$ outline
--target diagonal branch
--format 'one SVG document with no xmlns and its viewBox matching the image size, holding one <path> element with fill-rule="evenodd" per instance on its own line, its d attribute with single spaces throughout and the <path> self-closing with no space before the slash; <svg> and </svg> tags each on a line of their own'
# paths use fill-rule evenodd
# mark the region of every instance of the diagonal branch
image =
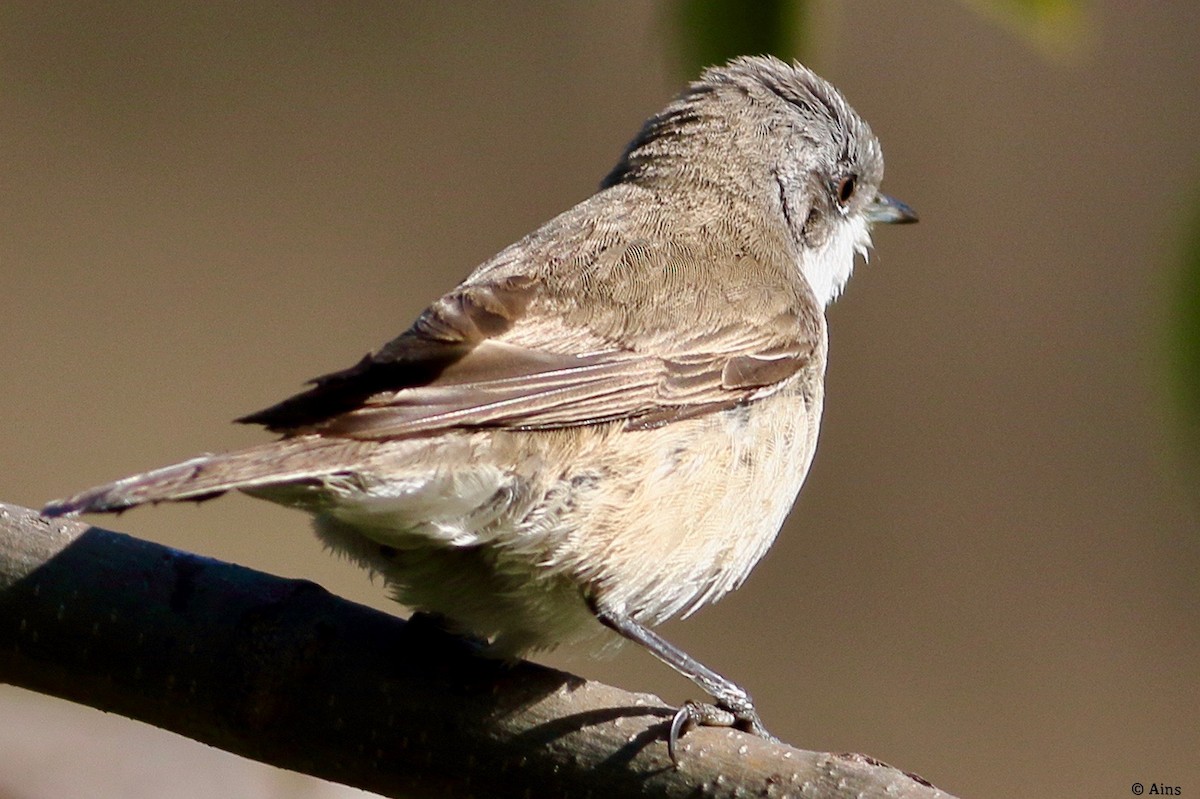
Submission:
<svg viewBox="0 0 1200 799">
<path fill-rule="evenodd" d="M 862 756 L 806 752 L 729 730 L 695 729 L 682 742 L 679 769 L 667 759 L 664 730 L 673 712 L 654 696 L 627 692 L 527 662 L 504 664 L 475 655 L 471 643 L 343 600 L 307 581 L 287 580 L 71 521 L 42 519 L 35 511 L 0 503 L 0 681 L 136 718 L 246 757 L 390 796 L 686 796 L 951 797 L 914 777 Z"/>
</svg>

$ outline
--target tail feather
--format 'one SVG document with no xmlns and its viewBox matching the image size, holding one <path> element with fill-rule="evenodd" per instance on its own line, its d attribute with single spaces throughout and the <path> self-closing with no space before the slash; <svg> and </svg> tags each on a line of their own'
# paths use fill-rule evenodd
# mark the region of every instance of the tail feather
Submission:
<svg viewBox="0 0 1200 799">
<path fill-rule="evenodd" d="M 42 511 L 43 516 L 55 517 L 98 512 L 117 512 L 143 504 L 168 501 L 201 500 L 217 496 L 230 490 L 245 489 L 295 482 L 336 472 L 348 467 L 348 450 L 361 446 L 363 442 L 323 439 L 313 436 L 301 436 L 277 441 L 225 454 L 202 456 L 92 488 L 65 499 L 49 502 Z"/>
</svg>

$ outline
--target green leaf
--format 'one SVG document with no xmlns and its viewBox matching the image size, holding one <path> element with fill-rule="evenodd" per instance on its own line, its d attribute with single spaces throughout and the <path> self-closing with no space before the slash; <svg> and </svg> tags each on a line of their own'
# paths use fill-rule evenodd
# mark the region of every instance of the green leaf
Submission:
<svg viewBox="0 0 1200 799">
<path fill-rule="evenodd" d="M 705 67 L 722 63 L 737 55 L 772 54 L 789 61 L 802 55 L 805 14 L 808 7 L 806 0 L 673 0 L 672 16 L 679 32 L 680 65 L 687 77 L 694 77 Z"/>
<path fill-rule="evenodd" d="M 1191 204 L 1180 266 L 1172 289 L 1168 351 L 1171 385 L 1180 436 L 1189 453 L 1200 461 L 1200 192 L 1197 192 L 1195 201 Z"/>
<path fill-rule="evenodd" d="M 1054 57 L 1069 58 L 1074 57 L 1086 50 L 1090 42 L 1091 16 L 1086 9 L 1083 0 L 962 0 L 965 4 L 991 19 L 1008 28 L 1045 53 Z"/>
</svg>

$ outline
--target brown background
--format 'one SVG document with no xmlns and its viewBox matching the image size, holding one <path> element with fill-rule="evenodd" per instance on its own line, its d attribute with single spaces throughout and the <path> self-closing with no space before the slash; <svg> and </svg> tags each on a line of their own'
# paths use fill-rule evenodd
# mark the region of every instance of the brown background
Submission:
<svg viewBox="0 0 1200 799">
<path fill-rule="evenodd" d="M 823 6 L 813 65 L 842 88 L 884 141 L 888 190 L 920 209 L 920 226 L 878 231 L 876 252 L 831 312 L 832 350 L 823 441 L 805 491 L 778 544 L 741 592 L 665 632 L 691 653 L 750 687 L 773 731 L 804 748 L 862 751 L 918 772 L 964 797 L 1127 796 L 1135 780 L 1200 792 L 1200 505 L 1173 441 L 1162 344 L 1187 198 L 1197 179 L 1200 3 L 1092 3 L 1092 35 L 1077 59 L 1050 59 L 1007 30 L 948 0 L 923 3 L 848 2 Z M 29 505 L 129 472 L 264 438 L 227 420 L 275 401 L 313 375 L 345 366 L 407 325 L 420 308 L 487 256 L 591 192 L 640 123 L 679 89 L 670 25 L 659 4 L 409 4 L 4 4 L 0 14 L 0 433 L 0 497 Z M 335 796 L 350 792 L 255 765 L 128 721 L 0 688 L 0 797 L 139 796 Z M 238 496 L 203 506 L 136 511 L 108 526 L 285 575 L 310 577 L 345 595 L 386 608 L 378 586 L 322 553 L 301 516 Z M 553 657 L 551 663 L 677 701 L 696 692 L 643 653 L 630 649 L 611 661 Z"/>
</svg>

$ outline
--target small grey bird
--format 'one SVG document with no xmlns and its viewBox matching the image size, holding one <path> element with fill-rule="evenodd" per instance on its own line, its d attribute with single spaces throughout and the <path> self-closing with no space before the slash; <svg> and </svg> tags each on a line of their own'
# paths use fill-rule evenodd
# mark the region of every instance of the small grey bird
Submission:
<svg viewBox="0 0 1200 799">
<path fill-rule="evenodd" d="M 687 702 L 675 717 L 668 740 L 672 757 L 678 737 L 692 724 L 728 725 L 767 736 L 748 693 L 664 640 L 650 628 L 678 614 L 686 615 L 738 587 L 773 542 L 805 479 L 817 442 L 827 347 L 825 308 L 844 288 L 857 253 L 866 256 L 872 223 L 914 222 L 912 209 L 878 192 L 884 165 L 878 139 L 833 87 L 808 69 L 767 57 L 744 57 L 710 70 L 645 125 L 596 193 L 482 264 L 464 282 L 428 307 L 408 330 L 349 369 L 317 378 L 309 390 L 242 419 L 283 435 L 279 440 L 227 454 L 208 455 L 97 487 L 45 507 L 46 516 L 118 511 L 145 503 L 206 499 L 234 489 L 313 514 L 320 539 L 384 578 L 398 602 L 442 617 L 451 629 L 486 638 L 501 656 L 620 636 L 636 641 L 710 693 L 716 705 Z"/>
</svg>

